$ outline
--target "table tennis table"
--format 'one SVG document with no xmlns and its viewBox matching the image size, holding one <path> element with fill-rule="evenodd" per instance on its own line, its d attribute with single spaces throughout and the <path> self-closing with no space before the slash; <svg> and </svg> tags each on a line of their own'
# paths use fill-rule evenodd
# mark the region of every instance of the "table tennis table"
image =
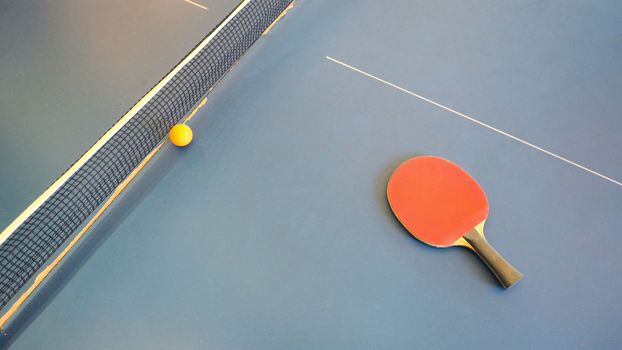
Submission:
<svg viewBox="0 0 622 350">
<path fill-rule="evenodd" d="M 2 327 L 1 345 L 13 349 L 292 349 L 619 349 L 622 345 L 622 308 L 620 304 L 622 249 L 616 240 L 622 226 L 622 25 L 622 4 L 615 1 L 521 1 L 515 2 L 298 0 L 294 2 L 269 0 L 83 4 L 65 0 L 53 3 L 0 3 L 0 44 L 12 50 L 0 50 L 0 161 L 0 224 L 8 226 L 146 92 L 164 76 L 187 63 L 183 57 L 242 16 L 263 32 L 202 98 L 192 102 L 193 143 L 182 149 L 162 140 L 132 172 L 132 179 L 114 197 L 88 229 L 82 226 L 42 264 L 37 274 L 82 230 L 86 233 Z M 386 183 L 394 168 L 409 157 L 430 154 L 450 159 L 468 171 L 485 188 L 491 207 L 486 229 L 488 240 L 525 275 L 513 288 L 504 290 L 476 256 L 464 248 L 434 249 L 414 239 L 395 219 L 386 201 Z M 2 309 L 4 313 L 33 282 L 31 278 Z M 268 8 L 284 16 L 263 15 L 255 8 Z"/>
</svg>

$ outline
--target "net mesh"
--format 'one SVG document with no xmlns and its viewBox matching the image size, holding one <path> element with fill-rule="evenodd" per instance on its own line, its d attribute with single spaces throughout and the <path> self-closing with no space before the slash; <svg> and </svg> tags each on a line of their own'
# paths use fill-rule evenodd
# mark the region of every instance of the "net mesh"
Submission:
<svg viewBox="0 0 622 350">
<path fill-rule="evenodd" d="M 114 190 L 158 143 L 166 136 L 171 127 L 187 115 L 252 44 L 289 4 L 293 0 L 254 0 L 245 5 L 209 42 L 194 58 L 190 61 L 130 120 L 47 200 L 13 232 L 0 248 L 0 310 L 20 291 L 27 282 Z"/>
</svg>

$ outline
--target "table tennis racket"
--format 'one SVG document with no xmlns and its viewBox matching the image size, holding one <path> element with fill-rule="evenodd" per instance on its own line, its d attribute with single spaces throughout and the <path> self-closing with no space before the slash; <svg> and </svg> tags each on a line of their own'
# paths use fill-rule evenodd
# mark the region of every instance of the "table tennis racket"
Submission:
<svg viewBox="0 0 622 350">
<path fill-rule="evenodd" d="M 485 193 L 478 183 L 464 170 L 457 165 L 443 158 L 431 156 L 419 156 L 410 159 L 401 164 L 390 177 L 387 188 L 387 195 L 390 206 L 395 215 L 401 223 L 414 237 L 427 244 L 437 247 L 463 246 L 473 250 L 485 263 L 495 275 L 503 287 L 509 288 L 522 278 L 522 274 L 502 257 L 487 241 L 483 232 L 483 227 L 489 211 L 488 201 Z"/>
</svg>

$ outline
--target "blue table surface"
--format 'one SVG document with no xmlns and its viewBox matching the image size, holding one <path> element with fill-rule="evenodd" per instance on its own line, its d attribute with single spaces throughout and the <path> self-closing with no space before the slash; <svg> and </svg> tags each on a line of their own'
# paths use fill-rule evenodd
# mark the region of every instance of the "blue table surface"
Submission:
<svg viewBox="0 0 622 350">
<path fill-rule="evenodd" d="M 622 136 L 622 3 L 615 1 L 434 2 L 399 0 L 390 2 L 301 0 L 268 35 L 261 38 L 209 96 L 208 102 L 190 122 L 196 140 L 185 150 L 166 145 L 41 292 L 48 295 L 10 345 L 19 349 L 132 349 L 527 349 L 618 349 L 622 347 L 622 307 L 620 303 L 622 249 L 617 241 L 622 225 L 622 185 Z M 384 198 L 388 175 L 402 160 L 421 154 L 439 155 L 459 163 L 477 179 L 488 194 L 491 210 L 486 230 L 489 241 L 526 275 L 513 289 L 503 290 L 476 256 L 463 248 L 439 249 L 428 247 L 411 237 L 393 217 Z M 398 88 L 413 92 L 610 178 L 606 179 L 418 98 Z M 333 58 L 394 85 L 390 85 L 325 58 Z"/>
<path fill-rule="evenodd" d="M 139 0 L 130 1 L 120 0 L 94 1 L 59 0 L 50 1 L 28 0 L 14 1 L 0 0 L 0 163 L 0 228 L 5 227 L 79 157 L 176 64 L 238 4 L 239 0 L 209 1 L 209 10 L 205 11 L 181 0 L 161 1 Z"/>
</svg>

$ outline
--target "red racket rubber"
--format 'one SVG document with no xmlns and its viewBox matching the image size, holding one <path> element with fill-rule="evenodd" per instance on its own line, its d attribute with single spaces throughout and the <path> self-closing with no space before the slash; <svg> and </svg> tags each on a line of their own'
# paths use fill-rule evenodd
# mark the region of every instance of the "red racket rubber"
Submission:
<svg viewBox="0 0 622 350">
<path fill-rule="evenodd" d="M 503 287 L 509 288 L 522 278 L 522 274 L 502 257 L 488 242 L 484 236 L 483 227 L 488 215 L 488 201 L 485 193 L 478 183 L 464 170 L 457 165 L 443 158 L 431 156 L 419 156 L 406 161 L 399 166 L 390 177 L 387 188 L 387 197 L 392 210 L 400 222 L 414 237 L 427 244 L 441 248 L 455 246 L 463 246 L 473 250 L 486 264 L 497 278 Z"/>
</svg>

